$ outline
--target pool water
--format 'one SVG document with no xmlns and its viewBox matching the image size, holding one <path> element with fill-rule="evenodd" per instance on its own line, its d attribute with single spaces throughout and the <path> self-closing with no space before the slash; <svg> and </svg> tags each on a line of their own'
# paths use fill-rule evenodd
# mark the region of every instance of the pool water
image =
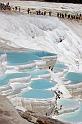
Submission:
<svg viewBox="0 0 82 124">
<path fill-rule="evenodd" d="M 65 68 L 66 70 L 67 66 L 62 62 L 57 62 L 54 66 L 54 72 L 59 72 L 64 71 Z"/>
<path fill-rule="evenodd" d="M 39 56 L 38 58 L 38 56 L 28 52 L 10 52 L 8 53 L 7 54 L 8 64 L 11 65 L 17 65 L 28 64 L 33 62 L 33 60 L 41 60 Z"/>
<path fill-rule="evenodd" d="M 26 77 L 30 75 L 27 73 L 10 73 L 12 74 L 7 74 L 4 76 L 0 77 L 0 86 L 7 85 L 10 79 L 19 78 Z"/>
<path fill-rule="evenodd" d="M 63 119 L 63 120 L 68 122 L 77 123 L 75 124 L 82 122 L 82 103 L 80 103 L 80 107 L 79 110 L 78 110 L 74 112 L 68 113 L 70 114 L 64 114 L 62 117 L 61 115 L 61 119 Z"/>
<path fill-rule="evenodd" d="M 54 97 L 54 95 L 51 91 L 45 90 L 39 90 L 41 89 L 37 90 L 33 89 L 25 92 L 22 92 L 19 96 L 23 97 L 24 98 L 28 98 L 41 99 L 46 99 Z"/>
<path fill-rule="evenodd" d="M 54 87 L 56 84 L 55 82 L 50 81 L 46 79 L 40 79 L 38 80 L 34 80 L 32 81 L 30 86 L 32 87 L 30 88 L 37 89 L 46 89 Z"/>
<path fill-rule="evenodd" d="M 51 53 L 43 51 L 39 51 L 33 50 L 34 51 L 28 50 L 30 51 L 20 52 L 6 52 L 7 56 L 7 60 L 9 65 L 19 65 L 31 63 L 35 60 L 41 60 L 41 57 L 48 56 L 54 56 L 55 55 L 56 57 L 56 54 Z M 4 52 L 0 52 L 3 53 L 4 55 Z"/>
<path fill-rule="evenodd" d="M 58 104 L 63 106 L 64 110 L 66 107 L 67 109 L 70 108 L 75 108 L 79 107 L 79 102 L 74 99 L 67 99 L 63 98 L 59 100 L 58 103 Z"/>
<path fill-rule="evenodd" d="M 76 84 L 82 82 L 82 73 L 73 72 L 69 72 L 65 75 L 65 79 L 70 80 L 72 84 Z"/>
</svg>

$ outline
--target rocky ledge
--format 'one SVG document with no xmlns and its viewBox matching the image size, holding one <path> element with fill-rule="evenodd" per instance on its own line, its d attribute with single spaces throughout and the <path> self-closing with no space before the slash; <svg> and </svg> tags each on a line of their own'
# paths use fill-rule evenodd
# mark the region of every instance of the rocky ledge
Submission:
<svg viewBox="0 0 82 124">
<path fill-rule="evenodd" d="M 5 98 L 5 97 L 0 95 L 0 124 L 31 124 L 31 123 L 21 117 L 12 105 L 9 101 L 9 100 Z"/>
<path fill-rule="evenodd" d="M 46 116 L 47 117 L 42 117 L 38 115 L 37 115 L 34 113 L 29 111 L 23 112 L 15 109 L 8 99 L 4 96 L 1 96 L 0 94 L 0 124 L 33 124 L 31 123 L 39 124 L 66 124 L 55 119 L 52 119 Z"/>
</svg>

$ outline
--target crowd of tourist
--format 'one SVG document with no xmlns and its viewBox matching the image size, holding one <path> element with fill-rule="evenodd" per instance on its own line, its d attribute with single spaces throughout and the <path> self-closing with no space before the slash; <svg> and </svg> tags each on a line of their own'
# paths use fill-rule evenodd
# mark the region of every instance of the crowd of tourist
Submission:
<svg viewBox="0 0 82 124">
<path fill-rule="evenodd" d="M 0 10 L 11 10 L 11 8 L 9 4 L 9 2 L 5 4 L 4 3 L 0 3 Z"/>
<path fill-rule="evenodd" d="M 74 20 L 72 19 L 78 20 L 82 20 L 82 14 L 69 14 L 65 13 L 57 12 L 57 15 L 55 15 L 59 18 L 68 19 Z M 8 3 L 4 4 L 6 3 L 0 3 L 0 8 L 1 12 L 3 10 L 9 10 L 10 11 L 11 10 L 17 12 L 23 12 L 21 11 L 22 9 L 21 10 L 20 6 L 11 7 L 9 3 L 8 1 Z M 52 16 L 52 14 L 53 16 L 52 11 L 50 11 L 44 10 L 45 11 L 39 10 L 33 10 L 36 12 L 33 12 L 31 8 L 29 8 L 26 10 L 27 14 L 31 14 L 42 15 L 46 16 L 47 15 Z"/>
<path fill-rule="evenodd" d="M 73 20 L 74 19 L 78 20 L 82 20 L 82 14 L 70 14 L 64 13 L 66 14 L 60 13 L 58 11 L 57 16 L 59 18 L 61 18 L 65 19 L 65 18 Z"/>
<path fill-rule="evenodd" d="M 20 6 L 11 7 L 9 4 L 9 1 L 8 3 L 4 4 L 6 3 L 0 3 L 0 10 L 11 10 L 17 12 L 21 12 L 22 8 L 21 10 Z M 51 11 L 47 12 L 45 9 L 44 11 L 38 10 L 36 11 L 35 9 L 35 14 L 38 15 L 45 15 L 43 16 L 47 15 L 51 16 L 52 14 L 52 12 Z M 33 10 L 32 12 L 31 8 L 29 8 L 26 10 L 28 14 L 33 14 Z"/>
</svg>

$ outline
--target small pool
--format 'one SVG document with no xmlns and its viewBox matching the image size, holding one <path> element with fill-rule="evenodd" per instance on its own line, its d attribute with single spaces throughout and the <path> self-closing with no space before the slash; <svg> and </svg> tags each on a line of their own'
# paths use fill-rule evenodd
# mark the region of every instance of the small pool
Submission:
<svg viewBox="0 0 82 124">
<path fill-rule="evenodd" d="M 32 63 L 34 60 L 41 60 L 41 57 L 50 56 L 54 56 L 55 55 L 56 57 L 56 54 L 51 53 L 44 51 L 28 50 L 30 51 L 20 52 L 6 52 L 7 56 L 7 60 L 9 65 L 20 65 Z M 4 54 L 4 52 L 2 52 L 0 53 Z"/>
<path fill-rule="evenodd" d="M 30 73 L 32 77 L 32 78 L 36 78 L 41 77 L 45 75 L 49 74 L 49 72 L 45 70 L 36 69 L 36 70 L 30 72 Z"/>
<path fill-rule="evenodd" d="M 37 89 L 46 89 L 54 87 L 56 84 L 55 82 L 50 81 L 46 79 L 40 79 L 38 80 L 34 80 L 32 81 L 30 86 L 32 87 L 30 88 Z"/>
<path fill-rule="evenodd" d="M 41 89 L 37 90 L 33 89 L 25 92 L 23 92 L 18 96 L 24 97 L 22 98 L 27 98 L 40 99 L 48 99 L 54 97 L 54 93 L 50 92 L 52 91 L 44 90 L 39 90 Z"/>
<path fill-rule="evenodd" d="M 10 73 L 12 74 L 7 74 L 4 76 L 0 77 L 0 86 L 7 85 L 10 79 L 18 78 L 27 77 L 31 75 L 27 73 Z"/>
<path fill-rule="evenodd" d="M 63 106 L 64 109 L 69 109 L 67 108 L 71 109 L 69 108 L 75 108 L 79 107 L 79 102 L 77 100 L 73 99 L 67 99 L 63 98 L 59 100 L 58 103 L 58 104 Z"/>
<path fill-rule="evenodd" d="M 59 72 L 64 71 L 65 68 L 66 70 L 67 66 L 62 62 L 57 62 L 54 66 L 54 72 Z"/>
<path fill-rule="evenodd" d="M 82 73 L 73 72 L 69 72 L 65 75 L 65 79 L 70 80 L 72 84 L 76 84 L 82 82 Z"/>
<path fill-rule="evenodd" d="M 41 60 L 40 57 L 36 56 L 38 55 L 33 54 L 30 52 L 8 52 L 7 54 L 8 64 L 11 65 L 16 65 L 29 64 L 33 62 L 33 60 Z"/>
<path fill-rule="evenodd" d="M 82 103 L 80 103 L 80 109 L 74 112 L 68 113 L 70 114 L 63 114 L 61 117 L 62 120 L 65 121 L 73 123 L 77 123 L 76 124 L 81 122 L 82 124 Z"/>
</svg>

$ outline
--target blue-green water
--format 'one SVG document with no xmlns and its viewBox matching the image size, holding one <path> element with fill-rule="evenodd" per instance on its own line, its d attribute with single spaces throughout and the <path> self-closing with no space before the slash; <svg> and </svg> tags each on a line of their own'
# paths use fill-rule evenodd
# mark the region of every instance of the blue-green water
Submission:
<svg viewBox="0 0 82 124">
<path fill-rule="evenodd" d="M 69 114 L 65 114 L 62 116 L 61 117 L 64 121 L 73 122 L 71 123 L 76 123 L 76 124 L 80 122 L 82 122 L 82 102 L 80 105 L 80 109 L 76 111 Z"/>
<path fill-rule="evenodd" d="M 51 56 L 56 56 L 56 54 L 44 51 L 37 51 L 33 52 L 33 53 L 40 57 Z"/>
<path fill-rule="evenodd" d="M 29 72 L 31 74 L 32 78 L 36 78 L 42 76 L 40 75 L 49 74 L 49 72 L 45 70 L 36 69 L 36 70 Z"/>
<path fill-rule="evenodd" d="M 8 84 L 9 80 L 12 79 L 17 78 L 28 77 L 30 75 L 27 73 L 10 73 L 12 74 L 7 74 L 4 76 L 0 77 L 0 86 L 2 86 Z"/>
<path fill-rule="evenodd" d="M 33 60 L 41 60 L 39 56 L 38 58 L 38 56 L 28 52 L 11 52 L 7 53 L 8 64 L 11 65 L 18 65 L 31 63 Z"/>
<path fill-rule="evenodd" d="M 73 99 L 68 99 L 62 98 L 64 99 L 60 99 L 58 102 L 59 105 L 61 105 L 66 108 L 67 106 L 67 108 L 71 108 L 77 106 L 75 107 L 79 106 L 79 102 Z"/>
<path fill-rule="evenodd" d="M 52 92 L 45 90 L 39 90 L 41 89 L 37 90 L 31 89 L 33 90 L 31 90 L 21 93 L 21 95 L 18 95 L 24 98 L 29 98 L 42 99 L 46 99 L 54 97 L 54 94 Z"/>
<path fill-rule="evenodd" d="M 31 86 L 30 84 L 31 88 L 36 89 L 46 89 L 51 88 L 55 86 L 55 83 L 48 81 L 50 80 L 42 79 L 38 79 L 40 80 L 36 80 L 32 81 Z"/>
<path fill-rule="evenodd" d="M 65 75 L 65 79 L 70 80 L 72 84 L 76 84 L 82 82 L 82 73 L 73 72 L 69 72 Z"/>
<path fill-rule="evenodd" d="M 29 51 L 27 52 L 6 52 L 7 56 L 8 64 L 10 65 L 14 65 L 27 64 L 33 62 L 35 60 L 41 60 L 41 57 L 48 56 L 52 56 L 57 54 L 55 54 L 43 51 Z M 2 51 L 1 53 L 3 53 Z"/>
<path fill-rule="evenodd" d="M 58 72 L 65 71 L 63 70 L 67 68 L 67 67 L 62 61 L 61 63 L 59 62 L 55 64 L 54 67 L 54 72 Z"/>
</svg>

